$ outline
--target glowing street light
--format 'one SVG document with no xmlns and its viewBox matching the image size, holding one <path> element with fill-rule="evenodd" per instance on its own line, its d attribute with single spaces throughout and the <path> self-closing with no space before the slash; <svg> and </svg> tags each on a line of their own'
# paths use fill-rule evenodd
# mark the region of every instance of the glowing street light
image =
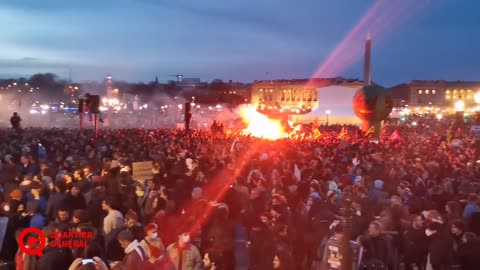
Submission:
<svg viewBox="0 0 480 270">
<path fill-rule="evenodd" d="M 463 112 L 465 107 L 465 103 L 461 100 L 460 100 L 456 102 L 454 106 L 456 112 Z"/>
</svg>

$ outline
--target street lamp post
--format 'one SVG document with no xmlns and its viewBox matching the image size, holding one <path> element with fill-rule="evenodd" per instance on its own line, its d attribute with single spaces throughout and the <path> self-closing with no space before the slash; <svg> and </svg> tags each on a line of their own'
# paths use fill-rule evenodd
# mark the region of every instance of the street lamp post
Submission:
<svg viewBox="0 0 480 270">
<path fill-rule="evenodd" d="M 331 109 L 330 111 L 329 109 L 325 111 L 326 115 L 326 124 L 328 127 L 329 123 L 329 116 L 331 113 Z"/>
</svg>

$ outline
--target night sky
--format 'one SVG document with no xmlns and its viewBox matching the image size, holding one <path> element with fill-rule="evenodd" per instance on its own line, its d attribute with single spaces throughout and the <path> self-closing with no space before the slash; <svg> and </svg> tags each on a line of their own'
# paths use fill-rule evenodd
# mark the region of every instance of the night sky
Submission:
<svg viewBox="0 0 480 270">
<path fill-rule="evenodd" d="M 115 79 L 133 82 L 154 80 L 156 74 L 162 82 L 174 78 L 167 75 L 181 74 L 209 81 L 215 78 L 248 82 L 253 80 L 285 78 L 307 78 L 315 74 L 322 77 L 337 77 L 362 78 L 363 43 L 367 32 L 372 32 L 372 79 L 378 83 L 389 86 L 416 79 L 480 80 L 480 14 L 480 0 L 384 0 L 379 2 L 364 0 L 247 0 L 240 1 L 186 0 L 89 0 L 76 1 L 56 0 L 2 0 L 0 4 L 0 77 L 18 77 L 40 72 L 52 72 L 67 79 L 71 67 L 74 81 L 99 80 L 111 73 Z"/>
</svg>

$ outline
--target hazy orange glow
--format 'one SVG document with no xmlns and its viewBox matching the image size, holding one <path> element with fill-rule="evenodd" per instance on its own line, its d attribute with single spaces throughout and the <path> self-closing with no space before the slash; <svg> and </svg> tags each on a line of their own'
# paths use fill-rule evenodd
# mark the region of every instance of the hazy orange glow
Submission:
<svg viewBox="0 0 480 270">
<path fill-rule="evenodd" d="M 243 120 L 248 127 L 243 130 L 243 134 L 265 139 L 274 140 L 284 138 L 288 136 L 279 120 L 274 120 L 269 118 L 265 115 L 258 112 L 255 107 L 251 106 L 245 106 L 241 107 L 239 113 Z"/>
</svg>

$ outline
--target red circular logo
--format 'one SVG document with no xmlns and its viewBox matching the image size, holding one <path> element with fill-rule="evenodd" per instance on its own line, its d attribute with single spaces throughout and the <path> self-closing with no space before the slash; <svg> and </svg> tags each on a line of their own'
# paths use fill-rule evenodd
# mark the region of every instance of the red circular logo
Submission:
<svg viewBox="0 0 480 270">
<path fill-rule="evenodd" d="M 23 253 L 30 255 L 38 255 L 39 257 L 44 256 L 42 252 L 46 244 L 46 238 L 44 234 L 40 229 L 36 228 L 27 228 L 20 233 L 18 240 L 19 247 Z M 28 236 L 27 240 L 25 245 L 25 243 L 24 238 L 28 235 Z M 32 234 L 37 235 L 37 237 L 33 236 L 32 235 Z"/>
</svg>

